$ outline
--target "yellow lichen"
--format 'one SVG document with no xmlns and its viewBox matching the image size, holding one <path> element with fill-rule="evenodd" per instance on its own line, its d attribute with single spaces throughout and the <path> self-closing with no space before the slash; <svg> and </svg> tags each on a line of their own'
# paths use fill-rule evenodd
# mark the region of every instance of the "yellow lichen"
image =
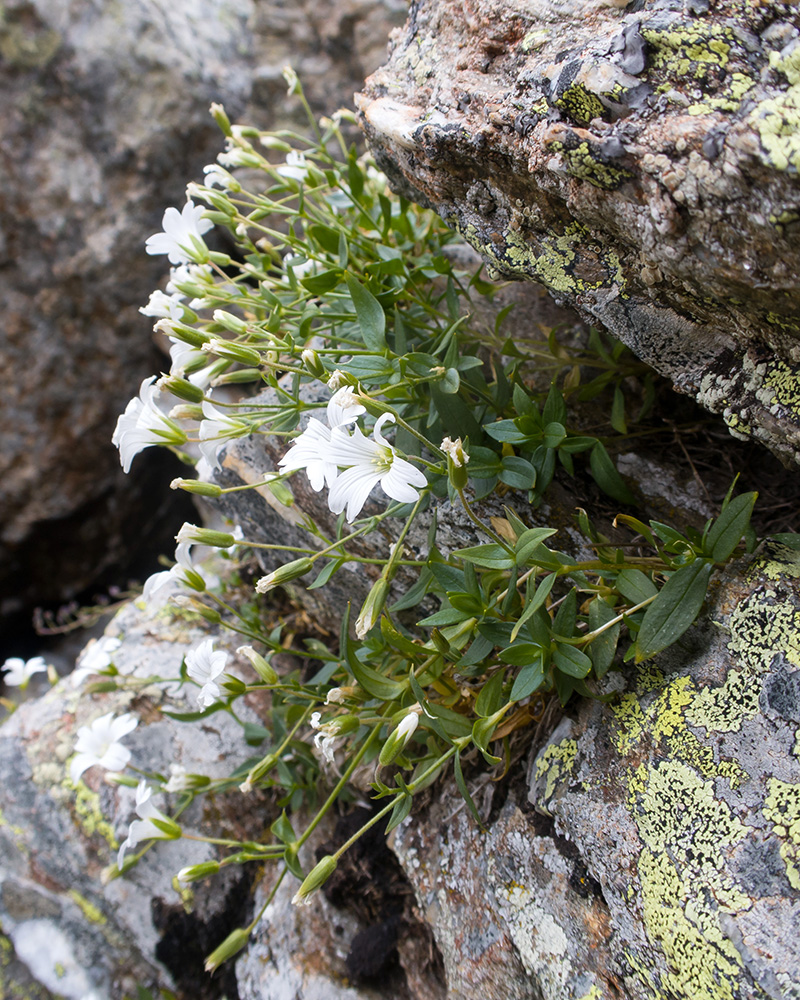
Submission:
<svg viewBox="0 0 800 1000">
<path fill-rule="evenodd" d="M 796 889 L 800 889 L 800 786 L 782 781 L 776 778 L 770 778 L 767 785 L 768 793 L 762 809 L 763 816 L 773 824 L 773 832 L 781 839 L 780 854 L 784 861 L 789 882 Z"/>
<path fill-rule="evenodd" d="M 545 800 L 550 798 L 555 790 L 556 786 L 564 777 L 572 772 L 577 751 L 577 744 L 575 740 L 566 739 L 558 743 L 548 746 L 536 761 L 535 771 L 537 779 L 547 775 L 543 797 Z"/>
<path fill-rule="evenodd" d="M 761 685 L 751 670 L 738 671 L 731 669 L 722 685 L 715 687 L 707 687 L 697 692 L 685 715 L 686 722 L 695 727 L 704 727 L 707 731 L 719 733 L 739 731 L 744 721 L 754 716 L 759 710 L 759 697 Z"/>
<path fill-rule="evenodd" d="M 775 657 L 782 653 L 793 666 L 800 667 L 800 613 L 791 603 L 778 601 L 771 591 L 760 594 L 754 594 L 736 607 L 730 617 L 728 624 L 730 630 L 729 649 L 734 652 L 752 669 L 760 673 L 768 671 Z"/>
</svg>

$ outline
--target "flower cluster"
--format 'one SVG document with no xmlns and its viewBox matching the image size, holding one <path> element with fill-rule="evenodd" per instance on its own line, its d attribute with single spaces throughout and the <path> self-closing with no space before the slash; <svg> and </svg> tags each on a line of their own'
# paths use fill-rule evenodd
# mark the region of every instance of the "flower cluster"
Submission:
<svg viewBox="0 0 800 1000">
<path fill-rule="evenodd" d="M 374 487 L 379 484 L 388 496 L 401 502 L 413 502 L 419 498 L 418 489 L 428 485 L 424 474 L 409 462 L 400 457 L 381 433 L 382 427 L 396 418 L 385 412 L 376 421 L 371 439 L 364 435 L 355 422 L 366 410 L 349 386 L 343 386 L 334 393 L 327 406 L 328 427 L 313 417 L 278 464 L 283 473 L 305 470 L 312 488 L 318 492 L 325 486 L 329 488 L 328 504 L 331 511 L 338 514 L 345 510 L 348 522 L 352 523 L 360 512 Z"/>
</svg>

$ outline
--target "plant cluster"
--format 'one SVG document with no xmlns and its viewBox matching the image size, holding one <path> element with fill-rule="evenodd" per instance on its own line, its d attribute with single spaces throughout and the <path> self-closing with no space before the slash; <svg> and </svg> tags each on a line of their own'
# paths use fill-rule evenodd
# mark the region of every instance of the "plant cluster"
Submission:
<svg viewBox="0 0 800 1000">
<path fill-rule="evenodd" d="M 355 838 L 376 823 L 390 830 L 409 816 L 414 796 L 450 767 L 476 822 L 481 822 L 464 777 L 464 757 L 482 755 L 490 767 L 502 767 L 510 735 L 536 718 L 544 698 L 593 694 L 597 680 L 623 659 L 645 660 L 675 642 L 698 616 L 712 572 L 754 541 L 749 522 L 756 494 L 728 495 L 718 516 L 696 532 L 634 517 L 635 499 L 606 446 L 627 429 L 624 382 L 637 362 L 595 333 L 589 347 L 595 374 L 551 340 L 552 383 L 543 394 L 532 388 L 529 372 L 544 348 L 504 341 L 498 330 L 482 330 L 472 321 L 471 300 L 494 295 L 495 285 L 458 269 L 450 249 L 458 238 L 434 214 L 393 195 L 372 162 L 344 143 L 338 117 L 311 122 L 314 138 L 231 125 L 217 105 L 212 110 L 226 137 L 226 150 L 187 191 L 187 206 L 165 212 L 162 232 L 148 239 L 147 252 L 167 255 L 173 268 L 166 292 L 155 292 L 144 311 L 172 341 L 170 374 L 146 381 L 119 421 L 114 437 L 126 471 L 141 448 L 161 444 L 183 455 L 198 448 L 197 476 L 173 484 L 209 498 L 249 486 L 223 488 L 213 477 L 223 448 L 235 437 L 262 433 L 286 439 L 284 459 L 257 484 L 290 506 L 292 477 L 303 476 L 326 498 L 336 525 L 331 533 L 309 521 L 306 547 L 267 545 L 227 532 L 185 525 L 179 534 L 175 566 L 148 579 L 143 596 L 153 613 L 181 588 L 181 602 L 248 640 L 238 651 L 255 672 L 249 681 L 227 672 L 229 656 L 208 638 L 186 656 L 179 680 L 197 687 L 197 711 L 174 716 L 188 723 L 227 710 L 252 691 L 269 691 L 270 709 L 263 726 L 243 726 L 247 752 L 227 779 L 141 769 L 135 821 L 117 859 L 123 872 L 157 839 L 181 837 L 180 816 L 194 797 L 216 790 L 274 789 L 282 811 L 264 842 L 217 842 L 222 856 L 177 873 L 183 885 L 230 865 L 271 860 L 282 866 L 272 894 L 288 873 L 299 880 L 295 901 L 308 902 Z M 199 544 L 285 552 L 282 566 L 258 580 L 258 594 L 288 583 L 322 588 L 348 562 L 368 562 L 377 576 L 362 607 L 345 613 L 337 649 L 308 637 L 304 652 L 319 663 L 313 677 L 279 670 L 274 659 L 285 650 L 282 625 L 267 628 L 257 599 L 235 609 L 192 552 Z M 629 543 L 613 544 L 581 509 L 577 517 L 584 558 L 560 550 L 555 529 L 535 523 L 535 513 L 558 471 L 591 476 L 611 502 L 625 507 L 616 524 L 631 531 Z M 370 763 L 376 810 L 365 827 L 308 872 L 298 852 L 359 769 Z M 136 719 L 102 717 L 81 732 L 72 777 L 95 765 L 118 768 L 128 761 L 119 743 Z M 437 511 L 449 502 L 464 508 L 478 543 L 451 553 L 437 547 Z M 568 403 L 604 392 L 612 397 L 609 437 L 587 434 L 577 425 Z M 392 548 L 373 559 L 355 554 L 352 544 L 386 520 L 395 525 Z M 409 529 L 428 510 L 428 554 L 415 560 L 405 549 Z M 246 945 L 253 923 L 234 932 L 208 959 L 211 971 Z M 132 683 L 116 671 L 110 649 L 97 690 Z M 229 401 L 222 388 L 253 382 L 270 393 Z M 481 501 L 492 495 L 506 498 L 505 517 L 483 517 Z M 331 792 L 320 805 L 313 796 L 320 768 L 333 775 Z M 150 801 L 157 792 L 175 793 L 177 804 L 168 817 Z M 379 513 L 359 518 L 367 499 L 380 493 L 386 504 Z M 307 403 L 309 384 L 327 387 L 324 404 Z M 211 228 L 224 236 L 228 250 L 210 249 Z M 303 805 L 312 817 L 301 833 L 294 825 Z M 304 101 L 297 79 L 289 73 L 290 90 Z"/>
</svg>

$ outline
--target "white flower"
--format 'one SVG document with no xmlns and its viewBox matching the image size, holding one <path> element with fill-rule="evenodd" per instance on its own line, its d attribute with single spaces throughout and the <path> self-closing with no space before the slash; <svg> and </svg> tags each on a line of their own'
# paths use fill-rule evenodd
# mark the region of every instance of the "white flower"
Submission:
<svg viewBox="0 0 800 1000">
<path fill-rule="evenodd" d="M 345 375 L 340 370 L 336 369 L 327 381 L 327 385 L 330 390 L 334 392 L 341 388 L 344 383 Z"/>
<path fill-rule="evenodd" d="M 467 464 L 470 459 L 468 454 L 464 451 L 462 440 L 459 436 L 454 442 L 450 437 L 445 437 L 442 442 L 440 447 L 443 452 L 449 456 L 455 467 L 460 468 Z"/>
<path fill-rule="evenodd" d="M 164 318 L 178 321 L 182 321 L 184 308 L 180 300 L 184 297 L 181 293 L 168 295 L 159 290 L 151 293 L 147 305 L 139 309 L 140 314 L 154 318 Z"/>
<path fill-rule="evenodd" d="M 307 177 L 309 170 L 309 166 L 303 153 L 292 150 L 286 154 L 286 163 L 276 168 L 276 173 L 283 177 L 290 178 L 303 182 Z"/>
<path fill-rule="evenodd" d="M 144 840 L 169 838 L 170 834 L 166 833 L 153 823 L 154 819 L 169 823 L 168 817 L 161 813 L 150 800 L 152 793 L 152 788 L 147 785 L 146 781 L 142 780 L 138 785 L 136 791 L 136 812 L 140 819 L 132 822 L 126 839 L 121 845 L 118 852 L 117 867 L 121 869 L 123 864 L 126 851 L 134 848 Z"/>
<path fill-rule="evenodd" d="M 388 496 L 401 502 L 412 502 L 418 499 L 417 487 L 424 487 L 428 483 L 423 473 L 407 461 L 398 457 L 393 448 L 382 436 L 381 429 L 386 422 L 395 420 L 391 414 L 384 414 L 376 421 L 372 440 L 363 435 L 356 425 L 351 435 L 342 429 L 333 432 L 327 455 L 328 461 L 344 468 L 329 491 L 328 504 L 332 512 L 337 514 L 346 508 L 348 522 L 352 522 L 359 514 L 374 487 L 379 484 Z"/>
<path fill-rule="evenodd" d="M 197 697 L 198 702 L 202 709 L 207 708 L 220 698 L 221 692 L 216 680 L 224 671 L 228 658 L 228 654 L 221 650 L 215 651 L 213 647 L 214 640 L 209 638 L 200 643 L 199 646 L 187 653 L 185 659 L 189 676 L 202 685 Z"/>
<path fill-rule="evenodd" d="M 167 208 L 162 219 L 163 232 L 152 235 L 146 241 L 146 252 L 151 255 L 167 254 L 169 262 L 175 265 L 192 263 L 200 255 L 207 251 L 202 236 L 214 226 L 210 220 L 201 218 L 206 210 L 203 206 L 197 206 L 189 199 L 181 212 L 173 207 Z"/>
<path fill-rule="evenodd" d="M 178 793 L 186 790 L 191 787 L 191 781 L 187 776 L 186 768 L 182 766 L 172 763 L 169 765 L 170 773 L 170 777 L 167 782 L 163 784 L 163 790 L 168 793 Z"/>
<path fill-rule="evenodd" d="M 294 440 L 289 450 L 279 463 L 279 468 L 283 474 L 304 469 L 314 490 L 318 492 L 326 485 L 330 488 L 335 481 L 338 471 L 336 463 L 331 461 L 329 454 L 332 428 L 344 427 L 355 422 L 360 415 L 367 412 L 349 386 L 344 386 L 337 391 L 328 402 L 326 414 L 329 427 L 314 418 L 310 418 L 305 431 Z"/>
<path fill-rule="evenodd" d="M 37 656 L 26 661 L 17 657 L 8 658 L 0 668 L 3 672 L 2 680 L 8 686 L 17 686 L 25 688 L 33 675 L 40 672 L 47 671 L 47 665 L 43 657 Z"/>
<path fill-rule="evenodd" d="M 300 256 L 287 256 L 284 260 L 284 266 L 287 272 L 291 270 L 292 273 L 298 281 L 308 275 L 312 275 L 317 273 L 319 266 L 317 261 Z M 288 273 L 285 273 L 281 280 L 285 283 L 288 283 L 289 279 Z"/>
<path fill-rule="evenodd" d="M 224 170 L 218 163 L 213 163 L 208 165 L 204 166 L 203 171 L 205 183 L 208 187 L 218 186 L 224 190 L 229 190 L 231 185 L 236 183 L 228 171 Z"/>
<path fill-rule="evenodd" d="M 110 771 L 121 771 L 128 763 L 132 753 L 118 741 L 134 730 L 138 724 L 138 720 L 132 715 L 127 713 L 115 718 L 111 712 L 96 719 L 88 726 L 84 726 L 79 729 L 75 748 L 77 755 L 70 763 L 70 778 L 75 785 L 83 772 L 94 765 L 98 765 Z"/>
<path fill-rule="evenodd" d="M 213 288 L 213 273 L 209 264 L 182 264 L 171 269 L 170 279 L 166 286 L 166 294 L 183 298 L 187 294 L 180 289 L 179 285 L 192 286 L 188 294 L 197 294 L 197 286 L 207 285 Z"/>
<path fill-rule="evenodd" d="M 218 456 L 229 438 L 240 436 L 248 432 L 248 427 L 240 421 L 230 417 L 216 408 L 210 401 L 206 400 L 201 404 L 204 417 L 199 427 L 199 447 L 202 455 L 213 469 L 221 468 Z"/>
<path fill-rule="evenodd" d="M 112 655 L 121 645 L 121 640 L 115 637 L 104 636 L 97 640 L 93 640 L 82 652 L 78 661 L 78 668 L 71 674 L 72 686 L 77 687 L 84 681 L 87 676 L 98 673 L 112 664 Z"/>
<path fill-rule="evenodd" d="M 155 384 L 155 375 L 143 380 L 140 387 L 139 396 L 130 400 L 123 414 L 119 416 L 111 442 L 119 449 L 121 464 L 125 473 L 129 472 L 133 458 L 143 449 L 152 445 L 169 443 L 178 444 L 183 443 L 187 437 L 179 427 L 160 409 L 155 400 L 159 390 Z"/>
<path fill-rule="evenodd" d="M 154 615 L 166 602 L 169 596 L 168 584 L 173 583 L 194 590 L 206 590 L 218 584 L 218 577 L 203 574 L 193 563 L 190 551 L 192 543 L 183 541 L 177 545 L 175 553 L 176 564 L 170 569 L 152 574 L 145 582 L 142 595 L 149 615 Z"/>
</svg>

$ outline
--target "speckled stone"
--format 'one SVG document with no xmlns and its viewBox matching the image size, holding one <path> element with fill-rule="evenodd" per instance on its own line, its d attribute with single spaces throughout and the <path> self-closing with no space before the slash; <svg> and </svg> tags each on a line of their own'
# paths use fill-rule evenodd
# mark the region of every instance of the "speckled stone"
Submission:
<svg viewBox="0 0 800 1000">
<path fill-rule="evenodd" d="M 800 270 L 800 15 L 795 4 L 777 2 L 652 0 L 627 4 L 603 0 L 477 0 L 467 8 L 455 0 L 435 0 L 413 7 L 405 28 L 394 35 L 390 61 L 369 79 L 359 101 L 362 126 L 379 163 L 401 193 L 435 208 L 501 275 L 544 283 L 554 296 L 605 327 L 684 391 L 724 418 L 734 436 L 759 438 L 786 462 L 800 462 L 800 298 L 796 277 Z"/>
</svg>

